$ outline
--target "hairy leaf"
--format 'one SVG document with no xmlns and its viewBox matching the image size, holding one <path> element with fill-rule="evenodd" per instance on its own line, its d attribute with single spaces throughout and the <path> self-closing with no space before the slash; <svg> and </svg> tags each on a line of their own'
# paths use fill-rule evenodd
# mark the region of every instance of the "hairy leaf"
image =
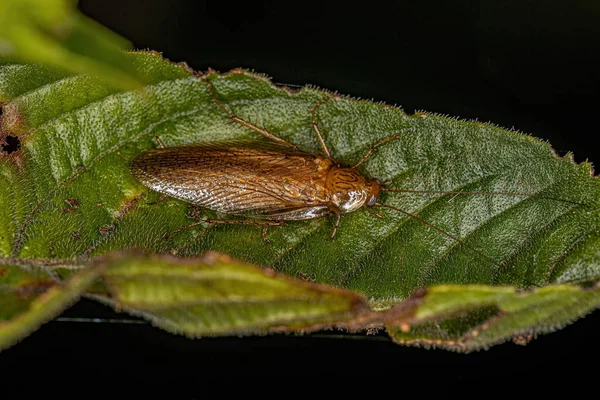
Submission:
<svg viewBox="0 0 600 400">
<path fill-rule="evenodd" d="M 479 337 L 475 349 L 524 331 L 544 331 L 573 319 L 597 306 L 597 297 L 575 285 L 597 281 L 600 270 L 598 236 L 600 187 L 588 164 L 575 165 L 570 156 L 558 158 L 549 145 L 531 137 L 477 122 L 469 122 L 423 113 L 410 116 L 393 107 L 342 97 L 309 87 L 295 92 L 272 84 L 267 78 L 239 70 L 226 74 L 193 75 L 185 66 L 170 64 L 152 52 L 128 55 L 149 84 L 139 91 L 119 91 L 97 79 L 82 75 L 72 76 L 33 65 L 7 61 L 0 65 L 1 136 L 0 185 L 0 256 L 21 260 L 48 260 L 51 264 L 71 259 L 80 264 L 111 251 L 130 248 L 189 257 L 215 250 L 292 275 L 351 289 L 368 296 L 373 307 L 383 310 L 414 294 L 419 288 L 431 288 L 421 306 L 410 310 L 416 317 L 389 322 L 391 331 L 411 320 L 415 325 L 413 335 L 423 328 L 427 340 L 437 340 L 445 334 L 422 325 L 420 316 L 436 298 L 436 285 L 489 285 L 493 287 L 455 286 L 443 300 L 455 305 L 430 315 L 434 320 L 447 320 L 461 338 L 489 319 L 519 318 Z M 157 146 L 156 135 L 168 146 L 227 139 L 261 137 L 254 131 L 236 123 L 218 106 L 209 89 L 209 81 L 219 101 L 234 114 L 280 135 L 308 152 L 318 154 L 321 150 L 312 128 L 312 110 L 335 159 L 343 164 L 354 165 L 375 141 L 396 134 L 402 138 L 378 148 L 359 169 L 367 177 L 380 179 L 389 188 L 408 192 L 382 194 L 381 203 L 403 210 L 377 209 L 384 219 L 378 219 L 363 209 L 344 216 L 334 242 L 327 240 L 334 222 L 327 218 L 289 223 L 269 230 L 270 245 L 255 226 L 215 225 L 183 230 L 165 241 L 165 236 L 202 216 L 223 217 L 170 198 L 155 205 L 158 196 L 134 180 L 128 164 L 138 153 Z M 532 293 L 578 293 L 547 302 L 533 296 L 528 312 L 503 313 L 506 302 L 517 302 L 525 298 L 513 290 L 546 287 Z M 201 331 L 202 321 L 194 313 L 186 314 L 188 331 L 181 320 L 174 329 L 169 314 L 156 315 L 157 324 L 184 332 Z M 481 301 L 481 290 L 505 292 L 492 286 L 511 286 L 503 299 Z M 465 311 L 467 324 L 450 318 L 453 313 Z M 116 285 L 124 309 L 132 308 L 121 294 L 127 287 Z M 237 316 L 240 326 L 255 329 L 241 313 Z M 558 303 L 564 305 L 561 316 L 549 317 Z M 237 332 L 231 323 L 212 332 Z M 284 322 L 289 327 L 304 324 L 301 319 Z M 394 333 L 400 342 L 417 337 Z M 283 307 L 269 311 L 276 321 Z"/>
<path fill-rule="evenodd" d="M 199 259 L 182 260 L 178 258 L 165 256 L 159 257 L 125 253 L 101 259 L 100 263 L 108 293 L 105 299 L 119 308 L 148 319 L 154 324 L 168 330 L 192 336 L 226 334 L 263 333 L 280 330 L 304 330 L 328 324 L 350 321 L 360 316 L 366 316 L 370 311 L 365 299 L 353 292 L 286 277 L 273 271 L 239 263 L 226 256 L 210 253 Z"/>
<path fill-rule="evenodd" d="M 240 334 L 308 330 L 330 325 L 349 326 L 358 318 L 368 318 L 371 312 L 364 298 L 350 291 L 290 278 L 270 270 L 233 261 L 227 256 L 211 253 L 199 259 L 182 260 L 171 256 L 154 256 L 133 252 L 124 252 L 98 258 L 90 266 L 71 264 L 45 265 L 41 268 L 33 265 L 0 265 L 0 350 L 14 343 L 60 312 L 75 301 L 84 292 L 98 300 L 149 320 L 154 324 L 168 330 L 194 337 L 221 334 Z"/>
<path fill-rule="evenodd" d="M 410 330 L 403 329 L 401 325 L 393 322 L 389 324 L 388 331 L 397 342 L 406 344 L 429 347 L 440 347 L 464 352 L 485 348 L 510 338 L 518 344 L 525 344 L 538 334 L 558 329 L 596 308 L 600 300 L 600 292 L 598 285 L 585 289 L 571 285 L 553 285 L 526 292 L 520 293 L 509 287 L 471 286 L 444 286 L 435 286 L 424 296 L 420 305 L 415 309 Z"/>
<path fill-rule="evenodd" d="M 6 348 L 29 334 L 36 329 L 43 323 L 54 317 L 75 301 L 90 285 L 98 275 L 97 270 L 93 269 L 85 269 L 59 285 L 45 270 L 30 267 L 25 270 L 22 265 L 0 264 L 0 350 Z"/>
</svg>

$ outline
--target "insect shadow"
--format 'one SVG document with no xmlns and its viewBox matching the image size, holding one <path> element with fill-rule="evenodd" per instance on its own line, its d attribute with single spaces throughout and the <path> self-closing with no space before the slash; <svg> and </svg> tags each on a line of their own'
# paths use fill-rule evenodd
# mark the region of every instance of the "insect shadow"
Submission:
<svg viewBox="0 0 600 400">
<path fill-rule="evenodd" d="M 384 218 L 372 208 L 387 208 L 401 213 L 428 226 L 497 265 L 495 261 L 464 241 L 416 215 L 379 201 L 381 192 L 408 193 L 467 194 L 486 194 L 531 197 L 543 197 L 536 194 L 522 193 L 462 191 L 438 191 L 387 189 L 378 179 L 368 179 L 357 170 L 382 144 L 401 139 L 400 135 L 389 136 L 374 143 L 354 165 L 347 167 L 335 161 L 316 121 L 317 111 L 322 104 L 331 99 L 327 96 L 316 103 L 311 112 L 311 124 L 323 154 L 316 155 L 300 151 L 297 146 L 273 133 L 234 114 L 218 98 L 210 81 L 204 78 L 215 103 L 233 122 L 259 133 L 264 139 L 227 140 L 172 147 L 166 147 L 157 136 L 160 148 L 144 152 L 134 159 L 131 165 L 132 174 L 144 185 L 162 194 L 161 199 L 173 197 L 204 208 L 243 219 L 225 219 L 221 220 L 206 218 L 180 228 L 167 235 L 167 240 L 180 231 L 204 224 L 235 224 L 261 226 L 264 240 L 268 243 L 267 231 L 268 227 L 281 225 L 288 221 L 299 221 L 334 216 L 335 222 L 329 239 L 334 240 L 343 215 L 363 208 L 378 218 Z"/>
</svg>

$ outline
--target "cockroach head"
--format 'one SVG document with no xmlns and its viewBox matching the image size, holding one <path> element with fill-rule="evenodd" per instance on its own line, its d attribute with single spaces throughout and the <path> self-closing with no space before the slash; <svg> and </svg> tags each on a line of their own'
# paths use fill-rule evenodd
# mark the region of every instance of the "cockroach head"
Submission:
<svg viewBox="0 0 600 400">
<path fill-rule="evenodd" d="M 326 179 L 326 188 L 330 197 L 330 202 L 329 207 L 337 214 L 352 212 L 366 205 L 370 206 L 374 205 L 378 198 L 380 189 L 380 183 L 375 179 L 368 179 L 362 176 L 359 172 L 352 168 L 346 168 L 334 167 L 329 172 Z"/>
</svg>

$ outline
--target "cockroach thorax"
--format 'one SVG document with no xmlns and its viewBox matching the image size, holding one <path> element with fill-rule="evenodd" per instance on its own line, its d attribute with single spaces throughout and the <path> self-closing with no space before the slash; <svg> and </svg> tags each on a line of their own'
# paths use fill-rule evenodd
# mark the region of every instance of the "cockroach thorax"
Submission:
<svg viewBox="0 0 600 400">
<path fill-rule="evenodd" d="M 341 214 L 355 211 L 366 205 L 371 206 L 376 202 L 379 196 L 380 184 L 378 180 L 374 179 L 367 179 L 361 175 L 358 171 L 353 168 L 345 168 L 334 166 L 329 172 L 326 179 L 326 188 L 330 195 L 330 208 L 335 212 Z"/>
</svg>

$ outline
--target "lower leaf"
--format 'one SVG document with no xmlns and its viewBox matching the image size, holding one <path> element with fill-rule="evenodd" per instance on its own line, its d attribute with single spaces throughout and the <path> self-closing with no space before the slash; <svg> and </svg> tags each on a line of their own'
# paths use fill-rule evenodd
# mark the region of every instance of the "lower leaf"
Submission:
<svg viewBox="0 0 600 400">
<path fill-rule="evenodd" d="M 370 308 L 362 296 L 350 291 L 288 277 L 275 271 L 233 261 L 230 257 L 211 252 L 201 258 L 183 260 L 175 257 L 142 255 L 137 253 L 123 253 L 101 259 L 100 264 L 108 291 L 101 299 L 132 314 L 142 316 L 158 326 L 170 331 L 194 337 L 212 335 L 265 333 L 275 331 L 294 331 L 312 329 L 336 324 L 348 325 L 361 316 L 371 314 Z"/>
<path fill-rule="evenodd" d="M 464 286 L 458 285 L 444 285 L 430 288 L 414 312 L 414 316 L 409 330 L 399 324 L 389 324 L 388 331 L 395 341 L 404 344 L 428 347 L 437 347 L 466 352 L 484 348 L 512 338 L 517 344 L 524 344 L 540 333 L 545 333 L 558 329 L 597 308 L 600 303 L 600 289 L 598 285 L 588 288 L 584 288 L 574 285 L 553 285 L 525 292 L 518 292 L 515 288 L 477 285 Z"/>
<path fill-rule="evenodd" d="M 13 265 L 0 265 L 0 350 L 10 346 L 31 333 L 41 325 L 57 315 L 78 299 L 81 294 L 98 278 L 98 269 L 85 269 L 79 272 L 64 282 L 60 284 L 53 280 L 45 271 L 34 269 L 29 271 Z"/>
</svg>

